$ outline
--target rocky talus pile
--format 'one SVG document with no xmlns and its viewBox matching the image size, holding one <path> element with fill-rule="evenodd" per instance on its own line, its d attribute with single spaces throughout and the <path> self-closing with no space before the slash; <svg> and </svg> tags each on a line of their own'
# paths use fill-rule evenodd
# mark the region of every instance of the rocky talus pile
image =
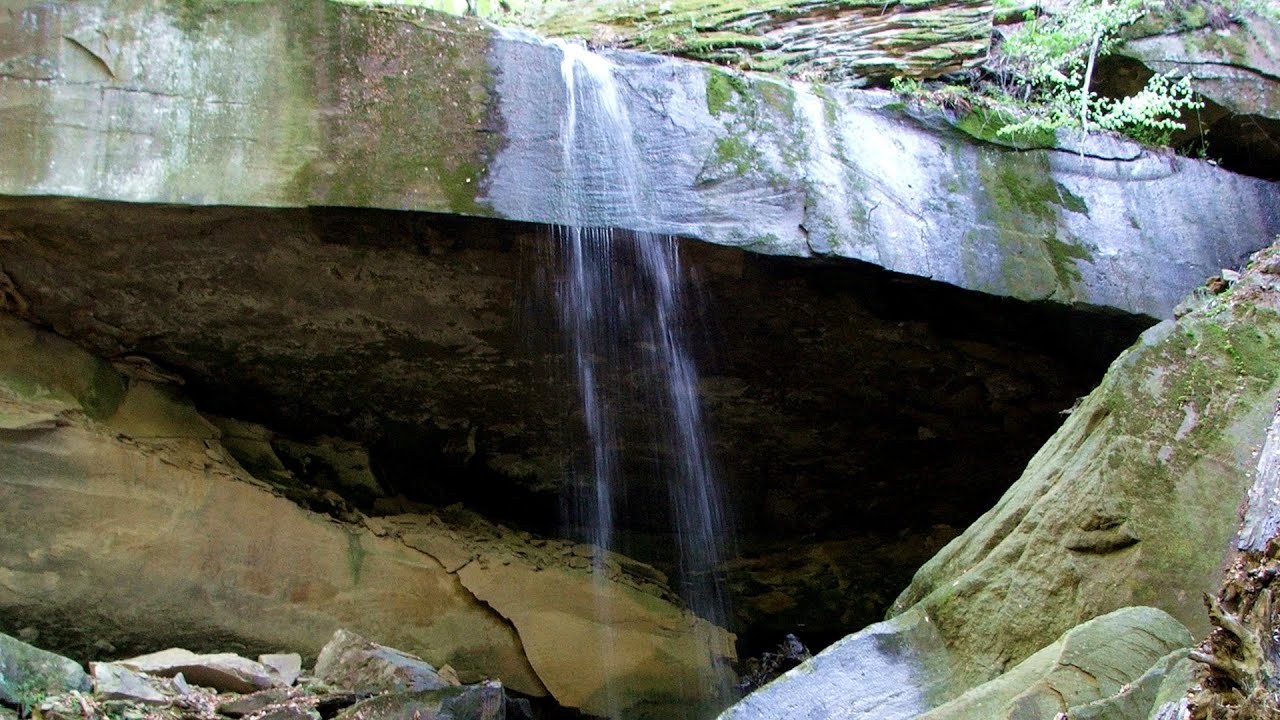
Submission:
<svg viewBox="0 0 1280 720">
<path fill-rule="evenodd" d="M 345 630 L 338 630 L 321 652 L 310 674 L 302 674 L 302 657 L 296 653 L 261 655 L 256 661 L 231 653 L 198 654 L 179 647 L 122 660 L 89 663 L 88 674 L 78 663 L 0 634 L 0 718 L 50 720 L 343 720 L 515 720 L 534 717 L 528 700 L 510 696 L 498 680 L 461 685 L 454 670 L 447 665 L 437 669 L 420 658 L 370 641 Z"/>
</svg>

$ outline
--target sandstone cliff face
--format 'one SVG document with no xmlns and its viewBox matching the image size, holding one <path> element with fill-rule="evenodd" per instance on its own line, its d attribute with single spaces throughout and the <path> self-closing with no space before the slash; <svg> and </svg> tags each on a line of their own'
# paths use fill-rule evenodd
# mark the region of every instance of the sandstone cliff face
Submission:
<svg viewBox="0 0 1280 720">
<path fill-rule="evenodd" d="M 996 506 L 923 566 L 895 604 L 890 620 L 846 639 L 726 714 L 734 718 L 768 717 L 772 708 L 795 707 L 794 717 L 821 716 L 823 707 L 850 710 L 852 717 L 912 717 L 977 687 L 965 697 L 936 711 L 939 717 L 989 717 L 996 698 L 1011 699 L 1014 681 L 1000 675 L 1027 672 L 1021 664 L 1075 625 L 1125 606 L 1150 605 L 1165 610 L 1201 637 L 1208 629 L 1201 596 L 1216 587 L 1257 457 L 1273 419 L 1280 382 L 1280 279 L 1275 246 L 1257 255 L 1239 282 L 1218 284 L 1221 295 L 1199 294 L 1179 319 L 1156 326 L 1114 363 L 1099 388 L 1084 399 Z M 859 693 L 856 678 L 883 673 L 905 689 L 898 695 L 877 684 Z M 1149 705 L 1132 715 L 1145 718 Z M 1071 717 L 1096 717 L 1082 710 Z M 1069 703 L 1052 711 L 1068 712 Z"/>
<path fill-rule="evenodd" d="M 945 114 L 908 112 L 889 93 L 828 91 L 670 59 L 620 52 L 610 57 L 655 201 L 639 215 L 605 177 L 569 177 L 559 136 L 567 110 L 558 46 L 470 21 L 401 9 L 367 9 L 313 0 L 295 3 L 204 3 L 155 12 L 149 3 L 33 4 L 16 8 L 1 23 L 5 142 L 10 157 L 0 169 L 0 194 L 73 196 L 134 202 L 274 206 L 334 205 L 442 211 L 548 223 L 577 222 L 673 233 L 772 254 L 851 258 L 981 291 L 1025 299 L 1100 305 L 1161 316 L 1202 278 L 1253 251 L 1249 238 L 1269 237 L 1280 228 L 1276 186 L 1216 171 L 1211 165 L 1095 138 L 1057 151 L 1023 151 L 983 144 L 952 128 Z M 570 200 L 562 189 L 575 183 L 597 188 L 588 204 Z"/>
<path fill-rule="evenodd" d="M 514 690 L 599 714 L 609 709 L 601 689 L 606 676 L 616 680 L 611 701 L 631 715 L 672 714 L 714 699 L 722 660 L 734 652 L 727 635 L 664 601 L 652 569 L 639 581 L 612 565 L 617 582 L 594 581 L 587 564 L 571 563 L 570 544 L 520 535 L 478 520 L 446 522 L 438 515 L 397 515 L 350 524 L 304 510 L 246 472 L 219 442 L 223 434 L 170 387 L 127 378 L 68 342 L 6 316 L 0 319 L 0 602 L 7 626 L 35 628 L 45 645 L 80 655 L 127 654 L 175 645 L 259 652 L 297 649 L 313 656 L 337 627 L 349 627 L 451 667 L 468 683 L 495 676 Z M 620 626 L 601 625 L 594 603 L 565 599 L 606 597 Z"/>
</svg>

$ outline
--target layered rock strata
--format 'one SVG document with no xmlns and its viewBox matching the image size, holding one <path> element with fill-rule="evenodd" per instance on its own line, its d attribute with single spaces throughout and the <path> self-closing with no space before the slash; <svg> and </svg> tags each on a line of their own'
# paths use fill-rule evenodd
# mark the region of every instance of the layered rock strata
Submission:
<svg viewBox="0 0 1280 720">
<path fill-rule="evenodd" d="M 364 8 L 322 1 L 177 4 L 157 13 L 151 2 L 21 4 L 0 20 L 0 82 L 6 161 L 0 165 L 0 194 L 54 195 L 136 202 L 291 207 L 330 205 L 440 211 L 549 223 L 578 222 L 683 235 L 771 254 L 843 257 L 998 295 L 1096 305 L 1162 317 L 1200 278 L 1237 262 L 1280 228 L 1280 193 L 1273 184 L 1223 173 L 1209 164 L 1098 137 L 1066 143 L 1062 150 L 1019 150 L 982 143 L 955 129 L 946 112 L 908 110 L 889 93 L 829 91 L 672 59 L 622 52 L 610 55 L 621 102 L 630 119 L 652 202 L 639 211 L 608 177 L 570 177 L 560 133 L 568 112 L 559 47 L 537 38 L 455 18 L 402 8 Z M 563 187 L 594 187 L 586 202 Z"/>
</svg>

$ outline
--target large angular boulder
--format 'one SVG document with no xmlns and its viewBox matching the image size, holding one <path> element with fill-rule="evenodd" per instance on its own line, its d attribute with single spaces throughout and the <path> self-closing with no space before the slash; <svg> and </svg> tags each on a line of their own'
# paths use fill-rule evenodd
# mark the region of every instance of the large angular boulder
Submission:
<svg viewBox="0 0 1280 720">
<path fill-rule="evenodd" d="M 269 670 L 261 664 L 232 653 L 220 653 L 200 654 L 181 648 L 171 648 L 123 660 L 119 664 L 131 670 L 159 677 L 173 677 L 180 674 L 191 683 L 224 692 L 248 693 L 278 685 L 277 680 Z"/>
<path fill-rule="evenodd" d="M 0 634 L 0 702 L 16 705 L 26 705 L 34 703 L 47 694 L 72 690 L 88 690 L 91 685 L 90 678 L 79 664 L 72 660 L 37 648 L 8 635 Z"/>
</svg>

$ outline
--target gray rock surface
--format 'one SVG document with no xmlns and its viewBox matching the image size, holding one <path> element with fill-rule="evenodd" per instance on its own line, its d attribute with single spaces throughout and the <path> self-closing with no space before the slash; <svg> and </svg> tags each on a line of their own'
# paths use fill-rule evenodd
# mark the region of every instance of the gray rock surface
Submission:
<svg viewBox="0 0 1280 720">
<path fill-rule="evenodd" d="M 486 681 L 476 685 L 409 692 L 393 692 L 360 702 L 343 711 L 337 716 L 338 720 L 507 720 L 507 703 L 501 683 L 494 681 Z"/>
<path fill-rule="evenodd" d="M 292 686 L 302 673 L 302 657 L 297 653 L 273 653 L 258 656 L 258 661 L 276 675 L 277 684 L 285 686 Z"/>
<path fill-rule="evenodd" d="M 17 5 L 0 25 L 5 161 L 0 164 L 0 194 L 69 196 L 138 202 L 270 206 L 340 205 L 453 212 L 549 223 L 579 222 L 661 231 L 774 254 L 845 257 L 998 295 L 1106 306 L 1160 316 L 1212 271 L 1233 264 L 1280 229 L 1280 194 L 1274 184 L 1221 172 L 1209 164 L 1127 146 L 1121 156 L 1014 150 L 979 143 L 952 129 L 944 114 L 906 112 L 885 92 L 830 92 L 642 54 L 614 53 L 614 74 L 638 144 L 649 201 L 637 212 L 609 177 L 567 176 L 560 140 L 566 104 L 559 46 L 475 22 L 404 9 L 374 10 L 327 2 L 205 3 L 158 12 L 143 0 L 37 3 Z M 591 186 L 591 200 L 566 202 L 565 186 Z"/>
<path fill-rule="evenodd" d="M 40 649 L 5 634 L 0 634 L 0 701 L 11 704 L 30 704 L 47 693 L 74 690 L 88 690 L 91 685 L 90 678 L 79 664 L 72 660 Z"/>
<path fill-rule="evenodd" d="M 401 651 L 374 643 L 347 630 L 339 629 L 320 652 L 313 672 L 317 678 L 335 687 L 358 692 L 414 692 L 440 689 L 451 685 L 438 675 L 434 667 L 421 659 Z"/>
<path fill-rule="evenodd" d="M 127 669 L 161 677 L 172 677 L 180 673 L 190 683 L 222 691 L 244 693 L 251 692 L 276 685 L 277 681 L 264 665 L 232 653 L 199 654 L 182 648 L 171 648 L 157 652 L 122 660 L 118 664 Z"/>
<path fill-rule="evenodd" d="M 721 714 L 718 720 L 764 720 L 775 718 L 799 720 L 906 720 L 919 716 L 935 704 L 930 698 L 948 686 L 946 650 L 941 639 L 926 618 L 917 614 L 892 619 L 866 628 L 839 641 L 787 673 L 744 698 Z"/>
</svg>

